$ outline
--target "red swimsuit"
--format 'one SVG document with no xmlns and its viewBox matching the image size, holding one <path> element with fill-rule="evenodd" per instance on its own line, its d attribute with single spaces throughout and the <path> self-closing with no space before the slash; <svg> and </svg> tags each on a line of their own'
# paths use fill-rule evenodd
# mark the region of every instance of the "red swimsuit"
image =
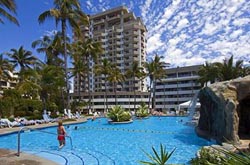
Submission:
<svg viewBox="0 0 250 165">
<path fill-rule="evenodd" d="M 63 128 L 59 127 L 58 130 L 58 138 L 56 138 L 60 141 L 65 140 L 65 133 Z"/>
</svg>

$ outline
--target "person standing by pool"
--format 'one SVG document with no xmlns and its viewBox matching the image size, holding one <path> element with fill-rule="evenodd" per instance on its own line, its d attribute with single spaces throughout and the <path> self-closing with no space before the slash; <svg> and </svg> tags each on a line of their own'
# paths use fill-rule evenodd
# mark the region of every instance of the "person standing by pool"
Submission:
<svg viewBox="0 0 250 165">
<path fill-rule="evenodd" d="M 66 131 L 62 123 L 62 121 L 58 121 L 58 126 L 57 130 L 58 138 L 57 138 L 59 142 L 59 148 L 61 148 L 65 145 L 65 141 Z"/>
</svg>

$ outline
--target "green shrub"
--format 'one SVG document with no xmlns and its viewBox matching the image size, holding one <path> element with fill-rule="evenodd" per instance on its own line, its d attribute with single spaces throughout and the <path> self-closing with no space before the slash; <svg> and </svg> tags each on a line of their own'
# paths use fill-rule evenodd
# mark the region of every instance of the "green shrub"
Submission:
<svg viewBox="0 0 250 165">
<path fill-rule="evenodd" d="M 250 155 L 244 152 L 240 151 L 240 153 L 237 153 L 220 148 L 217 148 L 213 147 L 209 149 L 203 147 L 200 151 L 200 156 L 195 158 L 191 160 L 191 164 L 194 165 L 216 165 L 249 165 L 250 163 Z"/>
<path fill-rule="evenodd" d="M 123 112 L 123 113 L 120 118 L 120 121 L 129 121 L 131 118 L 131 116 L 129 112 Z"/>
<path fill-rule="evenodd" d="M 19 111 L 15 111 L 14 116 L 20 116 L 21 117 L 26 116 L 26 112 L 21 110 Z"/>
<path fill-rule="evenodd" d="M 140 106 L 138 110 L 136 112 L 136 116 L 141 118 L 142 116 L 142 118 L 145 117 L 149 116 L 148 109 L 147 105 L 143 102 Z"/>
<path fill-rule="evenodd" d="M 132 118 L 129 112 L 124 111 L 124 109 L 120 106 L 115 106 L 111 108 L 107 114 L 107 118 L 108 117 L 114 122 L 119 122 L 128 121 Z"/>
<path fill-rule="evenodd" d="M 174 148 L 169 154 L 166 150 L 166 147 L 161 144 L 160 145 L 160 153 L 158 153 L 154 147 L 152 147 L 153 153 L 154 154 L 150 154 L 144 151 L 143 151 L 151 161 L 152 162 L 144 161 L 139 161 L 139 163 L 147 165 L 166 165 L 167 162 L 174 152 L 175 150 Z"/>
</svg>

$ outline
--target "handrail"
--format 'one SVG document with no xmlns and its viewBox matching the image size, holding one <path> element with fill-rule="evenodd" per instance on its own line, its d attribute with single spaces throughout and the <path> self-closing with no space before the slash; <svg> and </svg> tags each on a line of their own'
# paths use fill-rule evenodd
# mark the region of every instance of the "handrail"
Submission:
<svg viewBox="0 0 250 165">
<path fill-rule="evenodd" d="M 37 129 L 35 128 L 23 127 L 19 130 L 18 135 L 18 145 L 17 152 L 17 156 L 20 156 L 20 147 L 21 139 L 20 141 L 21 137 L 21 132 L 24 130 L 34 130 L 50 134 L 58 135 L 55 133 L 49 132 Z M 72 138 L 70 136 L 66 135 L 65 137 L 68 137 L 70 139 L 71 149 L 72 150 L 73 149 Z"/>
</svg>

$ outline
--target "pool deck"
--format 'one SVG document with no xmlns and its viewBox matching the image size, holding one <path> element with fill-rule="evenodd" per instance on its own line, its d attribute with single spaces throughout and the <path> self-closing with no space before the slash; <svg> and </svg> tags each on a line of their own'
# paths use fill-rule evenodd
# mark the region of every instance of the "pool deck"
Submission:
<svg viewBox="0 0 250 165">
<path fill-rule="evenodd" d="M 29 154 L 25 153 L 21 153 L 19 157 L 16 155 L 17 151 L 2 149 L 0 147 L 0 164 L 3 165 L 56 165 L 58 164 L 54 162 L 46 159 Z M 11 128 L 0 128 L 0 135 L 8 134 L 10 133 L 17 132 L 19 131 L 21 127 L 15 127 Z M 57 126 L 57 122 L 53 122 L 55 123 L 38 124 L 36 125 L 26 126 L 26 127 L 34 129 L 36 129 L 48 127 Z M 72 121 L 64 123 L 64 125 L 82 123 L 87 121 L 87 118 L 81 118 L 74 121 Z"/>
</svg>

